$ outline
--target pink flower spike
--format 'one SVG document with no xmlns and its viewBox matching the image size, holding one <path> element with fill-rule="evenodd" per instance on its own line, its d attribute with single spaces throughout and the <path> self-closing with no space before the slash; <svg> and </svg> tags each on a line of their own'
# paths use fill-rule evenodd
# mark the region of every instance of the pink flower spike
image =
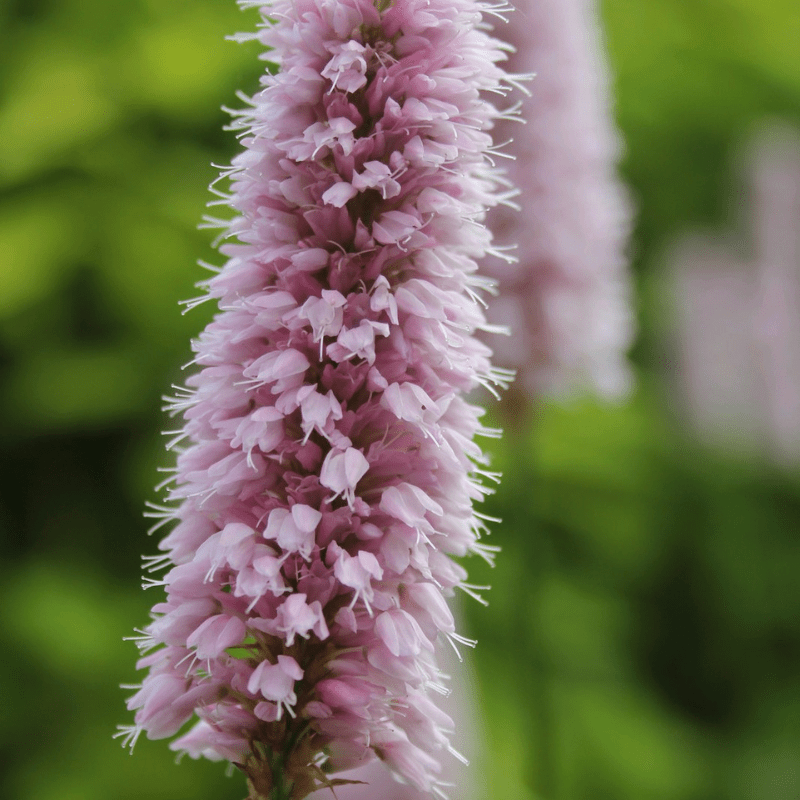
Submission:
<svg viewBox="0 0 800 800">
<path fill-rule="evenodd" d="M 486 458 L 473 439 L 484 432 L 480 411 L 467 400 L 479 388 L 505 388 L 508 374 L 491 366 L 491 350 L 474 336 L 487 328 L 483 295 L 493 287 L 478 274 L 479 262 L 495 251 L 484 218 L 509 193 L 506 176 L 494 166 L 492 132 L 514 105 L 504 99 L 519 81 L 500 69 L 507 52 L 488 27 L 496 7 L 479 0 L 242 0 L 239 5 L 259 8 L 262 19 L 255 35 L 272 65 L 231 123 L 243 148 L 222 174 L 232 214 L 218 245 L 226 263 L 204 286 L 219 309 L 193 344 L 195 372 L 166 404 L 182 420 L 174 481 L 150 513 L 174 528 L 161 543 L 165 593 L 139 637 L 143 683 L 129 703 L 136 722 L 121 732 L 130 744 L 139 735 L 172 736 L 193 717 L 193 727 L 171 745 L 194 758 L 227 759 L 247 775 L 249 800 L 299 800 L 337 785 L 336 772 L 373 763 L 429 796 L 444 797 L 443 761 L 452 757 L 450 722 L 427 692 L 445 692 L 437 651 L 441 641 L 462 642 L 446 602 L 459 586 L 472 593 L 464 568 L 451 559 L 473 553 L 490 558 L 485 518 L 472 508 L 485 494 Z"/>
</svg>

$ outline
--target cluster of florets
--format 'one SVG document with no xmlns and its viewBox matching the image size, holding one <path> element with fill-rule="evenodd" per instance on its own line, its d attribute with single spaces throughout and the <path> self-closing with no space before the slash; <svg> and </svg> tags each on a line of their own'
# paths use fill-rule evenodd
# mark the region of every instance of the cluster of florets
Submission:
<svg viewBox="0 0 800 800">
<path fill-rule="evenodd" d="M 139 638 L 148 674 L 128 705 L 137 715 L 126 736 L 170 737 L 196 714 L 198 722 L 171 746 L 194 757 L 230 760 L 247 773 L 252 797 L 303 797 L 335 772 L 380 757 L 395 775 L 422 791 L 438 792 L 439 753 L 450 748 L 450 721 L 430 699 L 430 691 L 445 691 L 433 651 L 437 641 L 462 642 L 445 599 L 457 588 L 476 593 L 453 558 L 476 552 L 490 560 L 494 549 L 479 541 L 486 526 L 472 505 L 487 492 L 485 458 L 473 438 L 496 433 L 480 425 L 481 410 L 463 399 L 476 386 L 502 386 L 510 375 L 490 367 L 490 351 L 472 335 L 486 326 L 479 297 L 489 284 L 478 276 L 476 261 L 491 251 L 491 236 L 482 223 L 487 207 L 503 201 L 508 189 L 491 162 L 491 129 L 499 113 L 483 92 L 506 93 L 512 80 L 498 67 L 504 55 L 481 18 L 492 7 L 470 0 L 277 0 L 261 10 L 265 22 L 257 36 L 279 68 L 234 118 L 245 149 L 222 174 L 231 184 L 223 201 L 236 211 L 219 249 L 228 261 L 205 287 L 221 311 L 193 345 L 198 371 L 169 403 L 186 421 L 176 440 L 177 468 L 160 524 L 177 521 L 148 567 L 173 566 L 161 582 L 168 594 Z"/>
</svg>

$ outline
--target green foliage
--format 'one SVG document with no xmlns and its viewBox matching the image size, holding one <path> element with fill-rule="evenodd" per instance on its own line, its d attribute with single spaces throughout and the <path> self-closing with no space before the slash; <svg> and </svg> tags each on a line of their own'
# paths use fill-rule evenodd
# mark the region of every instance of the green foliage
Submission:
<svg viewBox="0 0 800 800">
<path fill-rule="evenodd" d="M 612 408 L 588 402 L 538 408 L 531 427 L 499 443 L 494 459 L 506 479 L 486 510 L 503 518 L 492 540 L 504 547 L 495 571 L 470 563 L 476 583 L 493 583 L 489 609 L 465 603 L 465 626 L 481 641 L 473 660 L 485 730 L 483 755 L 492 800 L 791 800 L 800 794 L 800 596 L 795 585 L 799 566 L 800 482 L 796 474 L 702 450 L 680 431 L 660 382 L 656 264 L 671 236 L 687 227 L 722 224 L 728 213 L 730 157 L 754 122 L 768 114 L 800 121 L 800 21 L 795 0 L 604 0 L 626 156 L 623 166 L 640 210 L 634 250 L 641 287 L 641 335 L 636 352 L 641 387 L 629 405 Z M 0 716 L 1 796 L 14 800 L 238 799 L 244 791 L 217 763 L 174 764 L 165 743 L 140 742 L 132 759 L 109 736 L 118 722 L 127 721 L 119 683 L 134 683 L 134 648 L 120 639 L 145 620 L 151 598 L 138 588 L 138 553 L 156 548 L 145 537 L 140 509 L 163 459 L 158 429 L 172 426 L 158 415 L 159 400 L 188 358 L 188 343 L 214 311 L 204 306 L 182 317 L 176 305 L 204 276 L 195 260 L 213 260 L 209 236 L 196 230 L 216 164 L 228 161 L 236 146 L 219 106 L 235 104 L 234 89 L 254 90 L 261 67 L 254 46 L 225 42 L 222 35 L 253 26 L 231 0 L 4 0 L 0 5 L 0 405 L 3 414 L 0 549 L 6 578 L 0 622 L 4 708 Z"/>
</svg>

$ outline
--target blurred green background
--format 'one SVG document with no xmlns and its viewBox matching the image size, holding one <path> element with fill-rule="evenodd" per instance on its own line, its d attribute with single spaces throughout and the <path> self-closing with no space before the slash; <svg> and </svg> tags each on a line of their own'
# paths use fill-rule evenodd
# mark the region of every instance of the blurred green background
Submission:
<svg viewBox="0 0 800 800">
<path fill-rule="evenodd" d="M 505 483 L 486 511 L 505 518 L 493 537 L 504 549 L 492 574 L 472 564 L 476 583 L 492 583 L 490 608 L 465 605 L 467 632 L 476 636 L 477 702 L 485 722 L 487 800 L 790 800 L 800 798 L 800 473 L 701 448 L 683 431 L 671 392 L 659 266 L 665 247 L 684 229 L 728 224 L 732 155 L 754 123 L 769 114 L 800 123 L 800 14 L 796 0 L 606 0 L 603 7 L 617 94 L 618 119 L 628 146 L 623 168 L 640 209 L 634 243 L 641 333 L 634 351 L 639 387 L 628 406 L 609 407 L 587 401 L 539 407 L 530 424 L 495 448 Z M 207 233 L 196 229 L 217 163 L 226 163 L 236 147 L 220 105 L 236 104 L 235 89 L 253 90 L 262 66 L 254 46 L 225 42 L 223 36 L 255 24 L 227 0 L 0 0 L 0 530 L 3 593 L 0 605 L 0 763 L 0 797 L 9 800 L 232 800 L 245 794 L 240 777 L 226 778 L 220 765 L 185 761 L 176 767 L 164 742 L 140 741 L 132 758 L 110 739 L 116 723 L 129 721 L 118 684 L 135 682 L 133 645 L 120 639 L 145 621 L 154 596 L 139 589 L 139 556 L 156 550 L 140 513 L 164 464 L 160 398 L 188 359 L 189 341 L 210 316 L 204 305 L 182 317 L 176 301 L 194 296 L 198 258 L 213 260 Z"/>
</svg>

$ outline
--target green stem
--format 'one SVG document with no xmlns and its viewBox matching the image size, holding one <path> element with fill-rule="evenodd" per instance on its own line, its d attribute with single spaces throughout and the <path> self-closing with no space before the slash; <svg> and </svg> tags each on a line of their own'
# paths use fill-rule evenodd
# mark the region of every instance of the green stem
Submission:
<svg viewBox="0 0 800 800">
<path fill-rule="evenodd" d="M 270 794 L 269 800 L 292 800 L 291 791 L 291 784 L 287 785 L 285 781 L 284 768 L 284 759 L 276 755 L 270 765 L 272 776 L 273 785 Z"/>
<path fill-rule="evenodd" d="M 276 781 L 270 794 L 269 800 L 292 800 L 291 796 L 282 779 Z"/>
</svg>

